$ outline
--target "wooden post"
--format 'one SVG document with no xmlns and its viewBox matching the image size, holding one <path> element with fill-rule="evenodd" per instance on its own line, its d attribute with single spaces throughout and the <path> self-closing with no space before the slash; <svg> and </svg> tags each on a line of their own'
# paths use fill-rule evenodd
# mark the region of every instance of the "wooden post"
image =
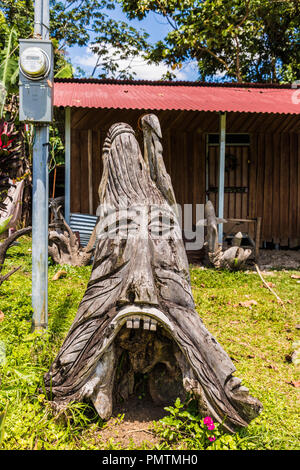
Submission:
<svg viewBox="0 0 300 470">
<path fill-rule="evenodd" d="M 219 150 L 219 176 L 218 199 L 218 216 L 221 220 L 224 216 L 224 190 L 225 168 L 225 159 L 226 137 L 226 113 L 220 113 L 220 127 Z M 223 225 L 221 222 L 218 226 L 218 239 L 219 245 L 222 245 L 223 239 Z"/>
<path fill-rule="evenodd" d="M 260 236 L 261 236 L 261 223 L 262 219 L 261 217 L 257 217 L 256 222 L 256 227 L 255 244 L 255 258 L 257 262 L 259 258 Z"/>
<path fill-rule="evenodd" d="M 89 214 L 93 214 L 93 187 L 92 166 L 92 131 L 90 128 L 88 131 L 88 184 L 89 204 Z"/>
<path fill-rule="evenodd" d="M 67 107 L 65 110 L 65 219 L 68 224 L 70 223 L 70 194 L 71 190 L 70 186 L 71 182 L 71 108 Z"/>
</svg>

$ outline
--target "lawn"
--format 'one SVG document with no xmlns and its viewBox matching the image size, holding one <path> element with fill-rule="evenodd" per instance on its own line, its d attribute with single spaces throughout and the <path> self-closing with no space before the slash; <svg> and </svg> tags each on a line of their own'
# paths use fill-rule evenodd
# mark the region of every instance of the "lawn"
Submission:
<svg viewBox="0 0 300 470">
<path fill-rule="evenodd" d="M 110 449 L 119 448 L 142 449 L 153 448 L 158 449 L 201 448 L 201 430 L 197 433 L 191 424 L 194 415 L 190 413 L 184 421 L 183 427 L 176 427 L 174 417 L 156 423 L 152 422 L 147 423 L 149 440 L 136 439 L 133 433 L 129 444 L 108 436 L 107 429 L 120 426 L 126 417 L 122 415 L 104 424 L 89 404 L 73 404 L 57 417 L 43 392 L 39 389 L 42 385 L 42 377 L 55 357 L 72 322 L 86 287 L 91 271 L 91 266 L 79 268 L 49 264 L 49 327 L 46 333 L 31 333 L 31 239 L 24 236 L 19 245 L 9 249 L 4 271 L 21 264 L 21 269 L 1 286 L 0 297 L 0 445 L 2 449 Z M 300 285 L 297 279 L 300 272 L 293 270 L 273 270 L 263 274 L 265 279 L 284 303 L 279 304 L 275 297 L 263 284 L 257 273 L 251 271 L 234 273 L 222 272 L 191 266 L 191 279 L 197 311 L 207 327 L 230 356 L 237 370 L 236 374 L 249 389 L 251 394 L 261 400 L 264 410 L 247 428 L 232 436 L 222 432 L 209 448 L 235 449 L 286 450 L 299 449 L 300 428 L 299 421 L 299 367 L 292 360 L 295 343 L 299 338 Z M 62 268 L 66 272 L 66 276 L 52 281 L 55 273 Z M 174 414 L 173 408 L 165 412 L 166 416 Z M 180 407 L 175 407 L 180 415 Z"/>
</svg>

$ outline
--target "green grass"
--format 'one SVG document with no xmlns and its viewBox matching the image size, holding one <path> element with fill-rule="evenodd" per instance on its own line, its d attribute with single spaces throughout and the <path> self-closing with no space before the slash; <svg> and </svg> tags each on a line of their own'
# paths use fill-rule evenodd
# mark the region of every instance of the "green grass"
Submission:
<svg viewBox="0 0 300 470">
<path fill-rule="evenodd" d="M 272 276 L 265 275 L 266 280 L 275 284 L 273 288 L 284 302 L 284 306 L 280 305 L 268 289 L 264 288 L 257 274 L 220 272 L 208 269 L 201 269 L 191 266 L 191 278 L 196 307 L 206 326 L 230 356 L 237 370 L 236 374 L 264 406 L 263 412 L 247 428 L 233 437 L 223 436 L 221 442 L 227 440 L 234 449 L 263 449 L 286 450 L 299 449 L 300 428 L 299 423 L 299 388 L 294 386 L 299 379 L 299 367 L 289 360 L 293 349 L 292 344 L 300 337 L 296 325 L 300 323 L 298 314 L 300 307 L 299 284 L 290 276 L 297 271 L 275 271 Z M 89 404 L 73 404 L 59 416 L 55 416 L 41 391 L 42 377 L 55 357 L 76 313 L 90 275 L 91 267 L 79 268 L 64 266 L 67 276 L 56 281 L 50 280 L 61 267 L 49 264 L 49 327 L 46 333 L 31 333 L 31 239 L 24 237 L 18 245 L 9 250 L 4 272 L 13 266 L 21 265 L 21 269 L 0 287 L 0 309 L 4 316 L 0 314 L 0 346 L 4 344 L 6 357 L 0 366 L 1 381 L 0 390 L 0 445 L 2 449 L 106 449 L 121 448 L 119 443 L 101 441 L 101 430 L 105 425 Z M 167 431 L 164 439 L 159 422 L 156 431 L 161 437 L 160 449 L 180 448 L 180 441 L 169 442 Z M 245 307 L 239 303 L 252 300 L 258 303 Z M 144 444 L 136 447 L 133 441 L 129 448 L 146 448 Z M 193 435 L 189 441 L 189 446 L 193 449 Z M 195 450 L 198 441 L 195 437 Z"/>
</svg>

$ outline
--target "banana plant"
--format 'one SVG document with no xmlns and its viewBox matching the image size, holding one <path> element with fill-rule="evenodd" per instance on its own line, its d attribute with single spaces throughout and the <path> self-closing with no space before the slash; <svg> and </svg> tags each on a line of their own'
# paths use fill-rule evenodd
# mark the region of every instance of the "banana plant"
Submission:
<svg viewBox="0 0 300 470">
<path fill-rule="evenodd" d="M 0 209 L 5 210 L 6 206 L 4 201 L 8 190 L 11 186 L 9 179 L 15 177 L 21 161 L 22 151 L 22 143 L 20 139 L 19 131 L 16 128 L 13 119 L 10 121 L 6 121 L 2 118 L 0 121 Z M 13 100 L 12 98 L 11 103 L 12 105 Z"/>
<path fill-rule="evenodd" d="M 6 44 L 4 48 L 0 53 L 0 113 L 0 119 L 2 119 L 5 107 L 5 104 L 7 96 L 7 89 L 16 84 L 18 76 L 18 62 L 17 57 L 13 54 L 15 49 L 15 44 L 17 37 L 16 31 L 12 28 L 8 34 Z"/>
<path fill-rule="evenodd" d="M 73 78 L 74 74 L 74 69 L 72 65 L 68 62 L 66 62 L 56 73 L 54 77 L 55 78 Z"/>
</svg>

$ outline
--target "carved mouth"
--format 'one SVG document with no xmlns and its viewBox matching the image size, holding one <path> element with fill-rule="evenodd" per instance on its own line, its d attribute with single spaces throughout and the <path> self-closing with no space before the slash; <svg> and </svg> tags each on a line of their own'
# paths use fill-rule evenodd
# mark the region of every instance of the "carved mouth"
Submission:
<svg viewBox="0 0 300 470">
<path fill-rule="evenodd" d="M 143 385 L 155 404 L 164 405 L 173 403 L 177 397 L 184 400 L 187 394 L 183 382 L 184 372 L 188 366 L 172 334 L 174 329 L 172 324 L 166 315 L 158 309 L 151 306 L 128 305 L 121 308 L 110 324 L 110 331 L 94 374 L 84 386 L 84 395 L 89 395 L 100 417 L 107 419 L 111 416 L 113 408 L 118 402 L 126 400 L 135 393 L 138 382 L 141 378 L 145 381 Z"/>
<path fill-rule="evenodd" d="M 110 323 L 104 343 L 98 355 L 99 359 L 96 368 L 81 390 L 82 396 L 91 399 L 101 419 L 109 419 L 118 401 L 126 402 L 129 397 L 135 394 L 137 382 L 142 378 L 148 377 L 146 381 L 147 393 L 155 404 L 166 406 L 174 403 L 177 397 L 184 401 L 191 394 L 197 401 L 202 414 L 210 415 L 215 419 L 220 420 L 220 418 L 207 398 L 205 390 L 196 376 L 192 367 L 176 339 L 175 328 L 165 314 L 160 310 L 152 306 L 135 304 L 122 307 Z M 260 403 L 256 404 L 245 387 L 241 386 L 241 380 L 231 375 L 225 384 L 226 392 L 241 409 L 241 417 L 246 416 L 252 411 L 253 416 L 258 415 Z M 236 427 L 223 423 L 229 431 L 233 431 Z"/>
<path fill-rule="evenodd" d="M 126 328 L 132 328 L 137 329 L 143 326 L 144 330 L 156 331 L 157 325 L 161 326 L 171 332 L 173 331 L 173 327 L 166 315 L 156 308 L 147 306 L 129 305 L 131 306 L 126 306 L 121 309 L 111 324 L 111 327 L 119 330 L 126 322 Z"/>
</svg>

